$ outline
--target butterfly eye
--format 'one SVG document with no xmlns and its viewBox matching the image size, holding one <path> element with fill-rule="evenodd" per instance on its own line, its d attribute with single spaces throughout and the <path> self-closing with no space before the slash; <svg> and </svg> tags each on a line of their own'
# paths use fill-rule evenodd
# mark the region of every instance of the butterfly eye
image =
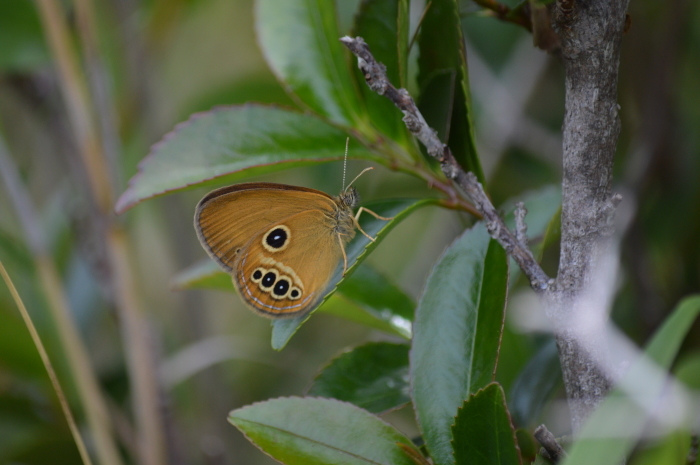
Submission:
<svg viewBox="0 0 700 465">
<path fill-rule="evenodd" d="M 271 288 L 277 279 L 278 274 L 274 271 L 268 271 L 262 278 L 260 282 L 260 285 L 262 289 L 268 290 Z"/>
<path fill-rule="evenodd" d="M 283 225 L 279 225 L 274 227 L 265 234 L 262 242 L 265 249 L 271 252 L 277 252 L 285 249 L 289 242 L 290 236 L 291 236 L 289 228 Z"/>
<path fill-rule="evenodd" d="M 260 282 L 263 276 L 265 270 L 261 268 L 256 268 L 252 274 L 252 281 L 256 283 Z"/>
<path fill-rule="evenodd" d="M 293 286 L 290 291 L 288 296 L 291 300 L 295 300 L 301 297 L 301 292 L 299 288 L 295 286 Z"/>
</svg>

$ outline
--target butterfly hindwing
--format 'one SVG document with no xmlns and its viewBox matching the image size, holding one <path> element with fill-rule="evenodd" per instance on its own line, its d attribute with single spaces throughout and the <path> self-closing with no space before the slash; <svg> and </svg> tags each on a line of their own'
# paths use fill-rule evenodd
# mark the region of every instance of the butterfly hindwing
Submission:
<svg viewBox="0 0 700 465">
<path fill-rule="evenodd" d="M 327 217 L 320 210 L 309 210 L 292 216 L 272 225 L 264 232 L 255 236 L 245 248 L 240 260 L 237 264 L 233 280 L 243 299 L 258 311 L 269 316 L 295 316 L 314 306 L 323 295 L 334 272 L 341 262 L 342 254 L 337 236 L 328 225 Z M 269 245 L 270 237 L 279 237 L 281 230 L 286 237 L 287 245 L 281 247 L 277 250 Z"/>
</svg>

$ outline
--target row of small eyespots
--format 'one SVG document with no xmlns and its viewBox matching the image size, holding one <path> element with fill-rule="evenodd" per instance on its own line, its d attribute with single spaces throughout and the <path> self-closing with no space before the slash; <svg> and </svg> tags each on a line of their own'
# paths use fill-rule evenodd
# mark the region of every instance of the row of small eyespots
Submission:
<svg viewBox="0 0 700 465">
<path fill-rule="evenodd" d="M 302 294 L 301 289 L 291 284 L 291 279 L 287 276 L 279 276 L 277 269 L 267 269 L 259 267 L 252 272 L 251 280 L 258 285 L 263 292 L 270 293 L 271 297 L 279 300 L 286 298 L 292 300 L 296 300 L 300 298 Z"/>
</svg>

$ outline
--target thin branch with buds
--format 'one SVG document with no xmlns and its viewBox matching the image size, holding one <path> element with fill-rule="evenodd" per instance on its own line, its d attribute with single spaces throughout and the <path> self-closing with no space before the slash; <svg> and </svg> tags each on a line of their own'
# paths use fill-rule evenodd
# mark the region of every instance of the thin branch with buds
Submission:
<svg viewBox="0 0 700 465">
<path fill-rule="evenodd" d="M 467 194 L 483 217 L 490 235 L 513 257 L 530 281 L 532 288 L 539 293 L 546 291 L 551 281 L 534 258 L 525 241 L 519 239 L 509 230 L 486 194 L 474 174 L 465 172 L 457 162 L 448 146 L 440 141 L 435 130 L 429 127 L 414 101 L 405 89 L 396 89 L 387 78 L 385 66 L 375 60 L 368 46 L 361 37 L 352 38 L 347 36 L 340 39 L 358 58 L 358 65 L 364 76 L 367 83 L 372 90 L 390 99 L 404 114 L 403 120 L 410 131 L 426 148 L 428 153 L 440 162 L 441 168 L 446 177 L 452 180 Z"/>
</svg>

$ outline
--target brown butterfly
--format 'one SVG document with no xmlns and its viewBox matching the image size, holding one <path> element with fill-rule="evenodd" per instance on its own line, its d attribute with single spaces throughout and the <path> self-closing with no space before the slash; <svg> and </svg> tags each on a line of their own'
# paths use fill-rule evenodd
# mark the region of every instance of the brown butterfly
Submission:
<svg viewBox="0 0 700 465">
<path fill-rule="evenodd" d="M 362 207 L 353 216 L 353 208 L 360 202 L 356 189 L 350 186 L 335 197 L 314 189 L 274 183 L 254 182 L 234 185 L 212 191 L 199 202 L 196 209 L 194 223 L 201 244 L 211 257 L 226 271 L 232 275 L 232 280 L 244 302 L 261 315 L 272 319 L 299 316 L 311 310 L 325 295 L 334 272 L 342 261 L 344 275 L 347 270 L 346 244 L 354 237 L 356 228 L 373 241 L 360 227 L 357 219 L 364 210 L 381 220 L 391 220 Z"/>
</svg>

